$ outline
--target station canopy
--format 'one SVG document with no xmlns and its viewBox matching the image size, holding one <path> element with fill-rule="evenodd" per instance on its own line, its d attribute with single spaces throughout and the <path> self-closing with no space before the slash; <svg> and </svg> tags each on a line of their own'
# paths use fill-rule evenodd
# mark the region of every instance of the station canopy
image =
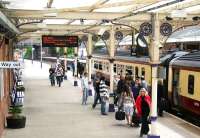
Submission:
<svg viewBox="0 0 200 138">
<path fill-rule="evenodd" d="M 19 38 L 37 37 L 41 37 L 41 35 L 64 35 L 73 34 L 82 35 L 90 33 L 98 34 L 99 30 L 103 28 L 108 31 L 113 23 L 119 23 L 115 26 L 121 31 L 127 32 L 131 30 L 131 28 L 126 26 L 131 26 L 139 30 L 140 25 L 145 22 L 151 22 L 151 13 L 159 13 L 159 17 L 161 22 L 166 22 L 171 23 L 173 27 L 188 24 L 199 22 L 200 4 L 200 0 L 0 0 L 0 12 L 7 16 L 8 18 L 20 31 Z"/>
</svg>

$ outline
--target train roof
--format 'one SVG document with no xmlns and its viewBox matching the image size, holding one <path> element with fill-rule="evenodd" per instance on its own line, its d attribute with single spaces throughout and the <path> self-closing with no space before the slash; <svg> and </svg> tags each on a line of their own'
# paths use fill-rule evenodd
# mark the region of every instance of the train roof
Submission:
<svg viewBox="0 0 200 138">
<path fill-rule="evenodd" d="M 171 62 L 172 67 L 173 66 L 177 66 L 190 67 L 195 67 L 200 68 L 200 51 L 195 51 L 197 52 L 192 52 L 179 57 L 180 58 L 177 58 Z"/>
</svg>

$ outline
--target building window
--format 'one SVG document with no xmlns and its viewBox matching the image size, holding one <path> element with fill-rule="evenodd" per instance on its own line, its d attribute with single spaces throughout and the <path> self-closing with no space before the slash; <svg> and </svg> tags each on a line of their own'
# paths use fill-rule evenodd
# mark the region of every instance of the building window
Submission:
<svg viewBox="0 0 200 138">
<path fill-rule="evenodd" d="M 135 66 L 135 77 L 140 77 L 138 75 L 138 71 L 139 71 L 137 66 L 136 68 Z"/>
<path fill-rule="evenodd" d="M 188 93 L 192 95 L 194 94 L 194 76 L 193 75 L 189 75 L 188 78 Z"/>
<path fill-rule="evenodd" d="M 3 73 L 3 69 L 0 69 L 0 100 L 2 100 L 4 96 L 4 82 Z"/>
</svg>

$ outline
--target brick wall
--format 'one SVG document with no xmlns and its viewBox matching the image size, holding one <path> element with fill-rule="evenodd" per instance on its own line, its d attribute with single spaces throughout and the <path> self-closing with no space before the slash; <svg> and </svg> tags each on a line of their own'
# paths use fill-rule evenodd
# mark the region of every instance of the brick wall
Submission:
<svg viewBox="0 0 200 138">
<path fill-rule="evenodd" d="M 0 138 L 2 134 L 5 126 L 5 120 L 6 122 L 5 117 L 7 116 L 8 112 L 8 107 L 10 99 L 9 94 L 10 90 L 11 92 L 12 86 L 12 74 L 11 69 L 4 69 L 4 96 L 0 102 Z M 0 61 L 7 61 L 12 60 L 12 47 L 10 46 L 9 45 L 7 40 L 0 48 Z"/>
</svg>

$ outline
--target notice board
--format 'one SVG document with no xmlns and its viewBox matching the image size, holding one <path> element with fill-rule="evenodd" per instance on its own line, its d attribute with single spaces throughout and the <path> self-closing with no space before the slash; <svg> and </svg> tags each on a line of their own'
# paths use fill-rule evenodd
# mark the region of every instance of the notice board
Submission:
<svg viewBox="0 0 200 138">
<path fill-rule="evenodd" d="M 78 36 L 61 36 L 47 35 L 43 35 L 42 38 L 42 46 L 45 47 L 78 47 Z"/>
</svg>

